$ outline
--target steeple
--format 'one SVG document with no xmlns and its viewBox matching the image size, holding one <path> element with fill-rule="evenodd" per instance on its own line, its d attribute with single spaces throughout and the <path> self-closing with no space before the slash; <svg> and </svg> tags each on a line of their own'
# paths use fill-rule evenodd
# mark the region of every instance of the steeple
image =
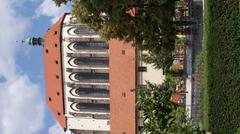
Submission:
<svg viewBox="0 0 240 134">
<path fill-rule="evenodd" d="M 26 40 L 22 40 L 22 43 L 25 44 L 31 45 L 34 46 L 38 45 L 39 46 L 43 46 L 44 45 L 44 41 L 43 38 L 39 37 L 38 38 L 34 37 L 30 37 L 32 38 L 27 38 Z"/>
</svg>

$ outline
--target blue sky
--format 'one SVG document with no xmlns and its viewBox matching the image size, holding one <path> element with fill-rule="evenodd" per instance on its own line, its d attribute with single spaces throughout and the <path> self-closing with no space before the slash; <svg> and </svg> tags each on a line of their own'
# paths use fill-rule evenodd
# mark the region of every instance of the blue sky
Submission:
<svg viewBox="0 0 240 134">
<path fill-rule="evenodd" d="M 69 12 L 71 7 L 69 6 L 64 6 L 58 9 L 51 0 L 2 0 L 0 6 L 0 27 L 1 31 L 0 34 L 0 104 L 1 108 L 0 113 L 0 134 L 63 134 L 62 130 L 57 123 L 47 107 L 45 100 L 45 83 L 44 76 L 43 53 L 43 47 L 33 47 L 16 43 L 15 41 L 24 39 L 30 36 L 43 36 L 49 27 L 65 12 Z"/>
</svg>

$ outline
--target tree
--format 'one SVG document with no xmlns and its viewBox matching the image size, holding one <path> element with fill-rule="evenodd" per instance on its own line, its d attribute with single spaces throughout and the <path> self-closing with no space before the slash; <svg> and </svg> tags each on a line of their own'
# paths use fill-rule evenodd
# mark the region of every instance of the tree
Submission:
<svg viewBox="0 0 240 134">
<path fill-rule="evenodd" d="M 148 82 L 147 81 L 147 86 L 138 90 L 139 92 L 138 104 L 139 110 L 143 112 L 144 124 L 142 131 L 143 132 L 154 134 L 192 134 L 192 128 L 190 124 L 189 120 L 187 120 L 186 113 L 184 107 L 180 106 L 179 106 L 171 101 L 172 94 L 176 91 L 174 87 L 170 81 L 165 81 L 164 83 L 160 85 L 152 84 Z"/>
<path fill-rule="evenodd" d="M 70 0 L 53 0 L 57 6 L 62 6 L 60 5 L 65 4 L 69 1 L 72 1 Z"/>
<path fill-rule="evenodd" d="M 173 59 L 173 55 L 171 51 L 162 49 L 162 51 L 156 52 L 151 52 L 151 51 L 146 54 L 143 54 L 141 57 L 141 59 L 144 63 L 151 64 L 156 68 L 154 69 L 163 69 L 163 73 L 165 73 L 169 71 L 171 64 L 172 66 Z"/>
<path fill-rule="evenodd" d="M 240 128 L 238 128 L 235 134 L 240 134 Z"/>
<path fill-rule="evenodd" d="M 111 0 L 113 1 L 105 0 L 72 0 L 73 8 L 72 14 L 82 23 L 86 24 L 92 29 L 99 33 L 104 38 L 107 40 L 114 38 L 121 40 L 127 41 L 132 41 L 135 46 L 140 50 L 148 50 L 151 54 L 160 55 L 159 53 L 165 52 L 165 54 L 161 54 L 161 56 L 165 56 L 166 53 L 168 53 L 164 59 L 168 59 L 173 56 L 170 56 L 174 50 L 174 46 L 176 31 L 176 24 L 173 20 L 175 13 L 175 0 L 153 0 L 149 1 L 139 0 Z M 68 0 L 52 0 L 58 5 L 65 4 Z"/>
<path fill-rule="evenodd" d="M 129 41 L 133 41 L 138 48 L 142 50 L 158 51 L 163 48 L 168 47 L 173 50 L 171 46 L 174 44 L 175 34 L 175 29 L 173 21 L 174 13 L 174 0 L 157 0 L 147 1 L 137 0 L 139 1 L 131 0 L 111 0 L 113 1 L 105 0 L 73 0 L 73 15 L 77 17 L 79 21 L 88 25 L 89 27 L 98 32 L 106 39 L 116 38 L 122 40 Z M 132 14 L 129 11 L 136 12 Z"/>
<path fill-rule="evenodd" d="M 178 134 L 193 134 L 193 130 L 194 131 L 190 121 L 187 116 L 184 107 L 180 106 L 179 106 L 171 113 L 170 113 L 174 118 L 173 122 L 172 120 L 172 125 L 169 129 L 170 134 L 171 133 Z"/>
</svg>

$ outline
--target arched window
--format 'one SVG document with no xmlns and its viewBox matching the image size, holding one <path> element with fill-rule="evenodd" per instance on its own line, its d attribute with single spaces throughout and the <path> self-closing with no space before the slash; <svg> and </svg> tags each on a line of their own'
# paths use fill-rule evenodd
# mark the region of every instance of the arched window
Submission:
<svg viewBox="0 0 240 134">
<path fill-rule="evenodd" d="M 103 104 L 89 103 L 78 103 L 77 105 L 76 103 L 76 108 L 80 110 L 81 111 L 90 111 L 105 112 L 109 112 L 110 108 L 109 104 Z"/>
<path fill-rule="evenodd" d="M 73 48 L 76 50 L 101 50 L 108 49 L 108 46 L 106 42 L 102 41 L 90 41 L 92 42 L 88 41 L 81 41 L 83 42 L 78 42 L 74 43 Z"/>
<path fill-rule="evenodd" d="M 78 35 L 97 35 L 95 34 L 97 33 L 92 30 L 90 30 L 86 28 L 82 27 L 79 27 L 75 29 L 74 30 L 73 32 Z"/>
<path fill-rule="evenodd" d="M 109 58 L 107 57 L 78 57 L 80 58 L 75 58 L 73 61 L 74 64 L 78 66 L 82 66 L 93 67 L 108 67 L 109 65 Z"/>
<path fill-rule="evenodd" d="M 93 52 L 107 52 L 109 48 L 108 44 L 106 43 L 108 42 L 102 41 L 76 41 L 78 42 L 73 42 L 68 45 L 68 49 L 72 51 L 78 51 Z"/>
<path fill-rule="evenodd" d="M 76 107 L 77 103 L 73 102 L 75 103 L 73 103 L 70 105 L 71 109 L 75 111 L 79 111 L 80 110 Z"/>
<path fill-rule="evenodd" d="M 76 24 L 77 22 L 77 18 L 73 17 L 70 18 L 70 23 L 72 24 Z"/>
<path fill-rule="evenodd" d="M 89 88 L 76 88 L 78 89 L 73 89 L 70 91 L 72 95 L 82 97 L 88 97 L 101 98 L 105 98 L 109 97 L 109 90 L 105 89 Z"/>
<path fill-rule="evenodd" d="M 69 35 L 77 36 L 75 35 L 80 36 L 93 36 L 98 35 L 95 31 L 91 30 L 85 26 L 83 25 L 79 25 L 81 26 L 76 26 L 69 28 L 67 32 L 68 32 Z"/>
<path fill-rule="evenodd" d="M 92 83 L 90 82 L 97 83 L 107 83 L 109 80 L 109 74 L 107 73 L 99 73 L 83 72 L 79 72 L 81 73 L 76 73 L 74 77 L 75 79 L 81 82 L 88 82 Z"/>
</svg>

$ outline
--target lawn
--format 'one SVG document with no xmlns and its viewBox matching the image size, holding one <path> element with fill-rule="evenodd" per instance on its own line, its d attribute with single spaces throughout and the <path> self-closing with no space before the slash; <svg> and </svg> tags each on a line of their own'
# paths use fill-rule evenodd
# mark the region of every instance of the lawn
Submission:
<svg viewBox="0 0 240 134">
<path fill-rule="evenodd" d="M 204 76 L 202 77 L 203 81 L 204 95 L 204 103 L 203 107 L 204 111 L 203 122 L 203 126 L 207 129 L 215 134 L 234 134 L 240 126 L 240 8 L 240 0 L 205 0 L 205 10 L 204 14 L 205 18 L 204 23 L 205 26 L 204 31 Z"/>
</svg>

